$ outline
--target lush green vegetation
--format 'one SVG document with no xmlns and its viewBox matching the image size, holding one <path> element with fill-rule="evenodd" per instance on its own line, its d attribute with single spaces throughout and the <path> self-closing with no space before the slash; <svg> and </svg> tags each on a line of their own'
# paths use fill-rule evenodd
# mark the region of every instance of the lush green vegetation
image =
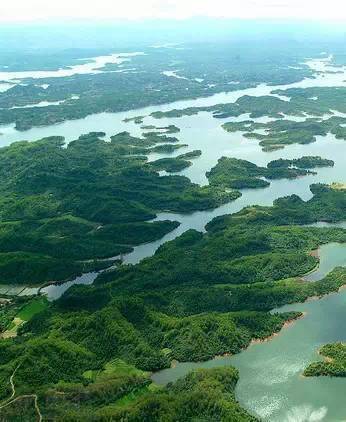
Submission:
<svg viewBox="0 0 346 422">
<path fill-rule="evenodd" d="M 274 160 L 268 163 L 268 168 L 280 168 L 295 167 L 299 168 L 308 169 L 322 167 L 332 167 L 335 165 L 333 160 L 324 159 L 318 156 L 305 156 L 300 158 L 291 160 L 287 159 L 282 159 Z"/>
<path fill-rule="evenodd" d="M 28 321 L 32 319 L 35 315 L 45 310 L 48 305 L 48 300 L 44 297 L 39 297 L 33 299 L 29 301 L 29 303 L 22 307 L 18 313 L 17 315 L 20 319 L 24 321 Z"/>
<path fill-rule="evenodd" d="M 217 165 L 210 170 L 207 174 L 208 179 L 211 185 L 237 189 L 248 188 L 263 188 L 270 184 L 267 179 L 294 178 L 309 174 L 313 174 L 308 168 L 323 166 L 330 166 L 335 164 L 332 161 L 323 159 L 319 157 L 304 157 L 294 160 L 278 160 L 269 162 L 267 167 L 260 167 L 255 164 L 248 161 L 234 158 L 222 157 L 218 160 Z"/>
<path fill-rule="evenodd" d="M 200 156 L 202 151 L 198 150 L 194 150 L 177 156 L 172 158 L 164 158 L 153 161 L 147 164 L 152 168 L 159 171 L 164 170 L 169 173 L 178 172 L 192 165 L 191 160 Z M 172 145 L 168 144 L 162 146 L 166 147 L 166 146 L 170 147 Z M 165 152 L 171 152 L 170 150 Z M 157 148 L 156 151 L 157 153 Z"/>
<path fill-rule="evenodd" d="M 297 143 L 304 144 L 312 143 L 316 141 L 316 136 L 324 136 L 331 132 L 338 138 L 345 139 L 343 127 L 341 125 L 345 123 L 346 119 L 342 117 L 331 117 L 325 120 L 320 120 L 316 118 L 308 118 L 304 121 L 299 122 L 287 120 L 277 120 L 263 125 L 256 123 L 247 127 L 247 131 L 244 136 L 251 139 L 256 139 L 260 141 L 259 143 L 265 151 L 273 150 L 282 148 L 286 145 Z M 259 128 L 258 125 L 262 126 L 266 133 L 264 134 L 260 134 L 256 133 L 256 127 Z M 224 127 L 227 131 L 230 127 L 224 125 Z"/>
<path fill-rule="evenodd" d="M 315 221 L 343 221 L 346 207 L 345 185 L 336 183 L 331 187 L 320 185 L 312 186 L 313 198 L 305 202 L 295 195 L 277 200 L 272 207 L 249 207 L 234 215 L 218 217 L 208 224 L 206 233 L 190 230 L 159 248 L 155 255 L 136 265 L 121 265 L 101 274 L 93 286 L 73 286 L 55 303 L 48 303 L 43 297 L 2 300 L 0 310 L 0 333 L 12 328 L 16 319 L 26 323 L 15 327 L 17 336 L 0 340 L 0 407 L 1 419 L 15 421 L 38 419 L 37 407 L 45 420 L 78 421 L 93 420 L 182 422 L 192 421 L 255 421 L 237 404 L 234 392 L 239 375 L 234 368 L 194 371 L 175 383 L 160 387 L 152 383 L 149 372 L 169 367 L 172 360 L 197 361 L 210 359 L 217 355 L 239 353 L 255 339 L 264 339 L 281 330 L 285 323 L 301 316 L 300 312 L 270 313 L 278 306 L 337 291 L 346 281 L 346 269 L 336 269 L 321 281 L 305 282 L 302 276 L 316 267 L 318 259 L 310 253 L 324 242 L 346 242 L 346 231 L 340 228 L 307 227 Z M 214 208 L 241 195 L 236 189 L 268 186 L 270 179 L 296 177 L 312 173 L 309 169 L 334 165 L 332 161 L 317 157 L 273 161 L 263 168 L 247 161 L 223 157 L 207 175 L 211 186 L 201 187 L 180 176 L 160 176 L 159 171 L 177 172 L 193 164 L 191 160 L 202 155 L 199 150 L 178 154 L 185 145 L 174 136 L 180 129 L 174 125 L 145 125 L 145 115 L 123 119 L 141 126 L 142 137 L 135 137 L 126 132 L 115 134 L 108 143 L 103 132 L 89 133 L 65 146 L 63 138 L 53 137 L 31 143 L 19 142 L 0 150 L 0 283 L 41 283 L 55 279 L 63 280 L 86 271 L 102 269 L 112 264 L 114 257 L 132 250 L 135 245 L 159 239 L 180 224 L 174 221 L 150 221 L 160 212 L 189 212 Z M 312 47 L 297 48 L 279 43 L 206 43 L 185 48 L 145 48 L 146 55 L 134 57 L 120 67 L 116 64 L 106 64 L 101 73 L 59 78 L 30 79 L 0 94 L 0 124 L 14 123 L 19 130 L 85 117 L 92 113 L 120 111 L 247 88 L 263 83 L 273 85 L 294 82 L 313 76 L 311 70 L 301 63 L 308 57 L 320 52 Z M 216 119 L 250 114 L 244 121 L 223 123 L 223 128 L 230 133 L 242 131 L 248 139 L 256 139 L 265 150 L 277 149 L 292 143 L 308 143 L 331 132 L 339 139 L 346 139 L 345 117 L 332 116 L 332 111 L 345 112 L 345 88 L 313 88 L 304 90 L 273 91 L 291 101 L 274 96 L 256 97 L 244 96 L 234 103 L 151 113 L 156 118 L 190 115 L 203 111 L 211 112 Z M 344 345 L 326 345 L 321 352 L 334 361 L 314 364 L 305 371 L 305 375 L 345 375 Z M 29 70 L 39 68 L 43 60 L 40 53 L 31 53 L 20 60 L 8 53 L 0 61 L 13 69 Z M 56 55 L 46 54 L 45 69 L 81 63 L 82 51 L 71 50 Z M 17 108 L 42 101 L 64 101 L 59 105 L 37 108 Z M 147 156 L 152 153 L 177 155 L 148 162 Z M 276 119 L 265 124 L 251 120 L 264 115 Z M 287 116 L 300 116 L 307 121 L 283 120 Z M 88 56 L 110 53 L 89 50 Z M 334 63 L 345 62 L 340 54 Z M 321 119 L 328 112 L 331 118 Z"/>
<path fill-rule="evenodd" d="M 18 327 L 18 336 L 0 340 L 0 398 L 1 418 L 16 421 L 37 419 L 37 405 L 45 420 L 185 421 L 250 421 L 255 420 L 237 404 L 234 391 L 239 375 L 234 368 L 194 371 L 174 384 L 159 388 L 151 382 L 149 372 L 169 367 L 172 361 L 202 361 L 218 355 L 239 353 L 255 339 L 264 339 L 281 330 L 285 323 L 301 317 L 299 312 L 271 313 L 275 307 L 336 291 L 346 283 L 346 270 L 339 267 L 318 282 L 306 282 L 302 277 L 318 265 L 318 260 L 310 251 L 327 242 L 346 242 L 346 230 L 339 228 L 319 228 L 306 225 L 319 221 L 335 222 L 345 219 L 346 193 L 344 184 L 312 185 L 313 198 L 305 202 L 295 195 L 279 199 L 271 207 L 251 206 L 234 215 L 218 217 L 208 224 L 206 233 L 190 230 L 159 248 L 155 255 L 135 265 L 120 265 L 100 274 L 94 286 L 73 286 L 57 302 L 49 303 L 42 297 L 4 302 L 0 309 L 0 330 L 9 329 L 15 317 L 27 322 Z M 112 264 L 112 260 L 102 260 L 130 251 L 133 246 L 159 239 L 180 224 L 174 221 L 150 221 L 160 212 L 188 212 L 213 208 L 238 197 L 241 193 L 232 189 L 265 187 L 271 179 L 296 177 L 312 173 L 309 169 L 334 165 L 332 161 L 317 157 L 273 161 L 263 168 L 244 160 L 223 157 L 207 175 L 211 186 L 201 187 L 180 176 L 160 176 L 159 171 L 176 172 L 192 165 L 191 160 L 201 155 L 199 150 L 148 162 L 149 153 L 172 153 L 186 146 L 172 135 L 179 132 L 178 126 L 144 125 L 145 115 L 124 119 L 142 125 L 143 137 L 135 137 L 126 132 L 115 134 L 108 143 L 103 132 L 89 133 L 65 146 L 63 138 L 51 137 L 32 143 L 20 142 L 0 150 L 0 282 L 40 283 L 54 279 L 65 279 L 85 271 L 102 269 Z M 103 74 L 39 80 L 50 85 L 44 90 L 34 79 L 0 94 L 0 123 L 15 122 L 18 130 L 78 118 L 101 111 L 116 111 L 254 86 L 260 83 L 278 84 L 298 81 L 312 73 L 302 62 L 307 52 L 282 53 L 282 45 L 272 48 L 257 46 L 231 45 L 220 50 L 214 44 L 197 46 L 193 49 L 148 49 L 148 54 L 134 58 L 117 73 L 118 65 L 105 65 Z M 251 118 L 271 116 L 276 120 L 261 124 L 251 120 L 223 123 L 224 130 L 245 132 L 246 137 L 257 139 L 265 150 L 277 149 L 291 143 L 308 143 L 330 132 L 339 138 L 346 139 L 345 118 L 333 116 L 324 120 L 319 117 L 334 110 L 345 112 L 344 88 L 315 88 L 317 89 L 276 91 L 291 101 L 275 97 L 242 97 L 236 103 L 152 113 L 154 117 L 174 117 L 209 111 L 218 119 L 249 113 Z M 345 375 L 344 345 L 327 345 L 321 351 L 334 362 L 319 362 L 306 369 L 305 375 Z M 66 100 L 63 104 L 39 110 L 11 108 L 39 101 Z M 308 117 L 302 122 L 282 120 L 289 115 Z M 181 79 L 163 74 L 169 66 Z M 80 98 L 69 100 L 72 91 Z"/>
<path fill-rule="evenodd" d="M 100 269 L 110 265 L 113 261 L 99 261 L 104 258 L 113 257 L 130 251 L 134 245 L 158 239 L 178 226 L 178 222 L 166 221 L 149 222 L 159 211 L 187 212 L 212 208 L 239 196 L 239 192 L 226 192 L 222 189 L 213 189 L 192 184 L 189 179 L 179 176 L 160 177 L 156 170 L 167 167 L 167 162 L 147 164 L 146 156 L 158 142 L 166 142 L 168 146 L 176 146 L 177 139 L 163 134 L 147 134 L 142 138 L 132 137 L 126 132 L 113 136 L 110 143 L 103 140 L 104 132 L 96 132 L 81 136 L 64 148 L 64 138 L 52 137 L 33 142 L 18 142 L 0 150 L 0 283 L 29 283 L 36 284 L 53 280 L 63 280 L 87 271 Z M 180 157 L 168 163 L 176 171 L 176 161 L 185 167 L 189 162 Z"/>
<path fill-rule="evenodd" d="M 189 146 L 186 144 L 161 144 L 163 145 L 158 145 L 151 148 L 151 152 L 162 153 L 171 153 L 178 149 L 183 148 Z"/>
<path fill-rule="evenodd" d="M 32 298 L 33 297 L 22 297 L 19 296 L 15 297 L 6 297 L 0 299 L 0 338 L 7 338 L 16 336 L 19 328 L 22 324 L 28 322 L 36 315 L 45 310 L 48 306 L 48 302 L 46 298 L 41 296 Z"/>
<path fill-rule="evenodd" d="M 303 89 L 293 88 L 285 90 L 275 90 L 271 93 L 289 97 L 291 101 L 286 101 L 273 95 L 261 96 L 251 96 L 247 95 L 240 97 L 235 103 L 226 103 L 209 106 L 193 107 L 182 109 L 175 109 L 165 112 L 158 111 L 151 114 L 153 118 L 175 117 L 181 117 L 187 115 L 193 115 L 203 111 L 212 112 L 215 118 L 239 117 L 244 114 L 250 114 L 250 119 L 266 116 L 280 120 L 287 116 L 292 116 L 307 117 L 308 122 L 313 125 L 315 121 L 322 122 L 317 118 L 326 114 L 332 115 L 326 125 L 338 126 L 338 123 L 344 122 L 345 118 L 336 116 L 332 116 L 334 110 L 344 113 L 346 112 L 344 101 L 345 88 L 341 87 L 317 87 Z M 230 132 L 246 129 L 247 125 L 254 124 L 251 128 L 261 129 L 266 127 L 265 123 L 254 123 L 253 120 L 246 120 L 239 122 L 229 122 L 224 124 L 224 128 Z M 296 123 L 303 123 L 308 127 L 309 123 L 289 121 L 290 126 Z M 271 123 L 275 125 L 280 125 L 280 122 L 268 122 L 269 128 Z M 318 129 L 323 132 L 323 121 L 322 126 Z M 313 119 L 312 116 L 318 116 Z"/>
<path fill-rule="evenodd" d="M 221 368 L 206 370 L 195 370 L 175 383 L 163 388 L 155 387 L 145 373 L 136 370 L 128 365 L 124 366 L 120 361 L 116 361 L 109 367 L 98 373 L 93 382 L 88 383 L 84 378 L 84 383 L 80 382 L 70 383 L 62 382 L 41 394 L 39 403 L 41 413 L 48 419 L 83 421 L 92 419 L 101 420 L 128 421 L 166 421 L 170 422 L 177 421 L 195 420 L 202 417 L 206 420 L 250 422 L 256 419 L 243 410 L 236 401 L 234 392 L 238 379 L 238 372 L 232 368 Z M 28 420 L 35 419 L 32 404 L 23 398 L 14 405 L 2 409 L 2 416 L 7 419 L 16 420 L 24 416 Z"/>
<path fill-rule="evenodd" d="M 342 343 L 336 343 L 334 344 L 328 344 L 322 347 L 319 352 L 324 358 L 326 360 L 312 363 L 304 370 L 304 376 L 310 376 L 308 377 L 317 376 L 346 377 L 346 345 Z"/>
<path fill-rule="evenodd" d="M 30 306 L 30 303 L 28 304 L 29 299 L 24 297 L 1 297 L 0 302 L 0 337 L 3 332 L 11 326 L 13 320 L 17 315 L 19 311 L 27 306 Z"/>
<path fill-rule="evenodd" d="M 150 162 L 149 166 L 156 170 L 160 171 L 164 170 L 169 173 L 178 172 L 192 165 L 193 164 L 189 161 L 182 159 L 175 157 L 177 158 L 164 158 L 160 159 Z"/>
<path fill-rule="evenodd" d="M 169 134 L 178 133 L 180 132 L 180 128 L 179 128 L 175 125 L 171 124 L 171 125 L 160 127 L 153 125 L 147 125 L 141 126 L 142 131 L 143 130 L 147 130 L 154 131 L 155 134 L 157 130 L 160 133 L 164 133 Z M 139 117 L 132 119 L 126 119 L 123 121 L 127 122 L 133 120 L 136 122 L 136 119 L 138 122 Z"/>
<path fill-rule="evenodd" d="M 195 150 L 185 153 L 181 154 L 176 158 L 184 159 L 188 159 L 188 160 L 192 159 L 197 158 L 200 156 L 201 156 L 202 152 L 201 150 Z"/>
<path fill-rule="evenodd" d="M 192 230 L 161 246 L 155 255 L 136 265 L 125 265 L 101 275 L 93 286 L 73 286 L 58 300 L 36 314 L 25 324 L 19 328 L 17 338 L 0 341 L 0 393 L 3 400 L 11 394 L 9 379 L 15 370 L 16 396 L 37 394 L 41 412 L 46 418 L 54 414 L 65 420 L 83 418 L 90 411 L 102 418 L 141 420 L 153 417 L 154 408 L 157 420 L 179 420 L 182 410 L 184 415 L 214 417 L 226 411 L 218 401 L 222 396 L 218 388 L 225 388 L 227 374 L 236 374 L 232 368 L 207 372 L 202 371 L 204 381 L 198 389 L 200 398 L 194 402 L 194 380 L 202 375 L 191 374 L 172 386 L 157 391 L 143 371 L 152 371 L 169 366 L 173 359 L 199 361 L 227 353 L 237 353 L 249 345 L 252 339 L 263 339 L 280 330 L 285 322 L 300 317 L 300 312 L 273 314 L 268 311 L 283 304 L 306 300 L 310 296 L 320 296 L 337 290 L 346 283 L 346 273 L 344 268 L 335 269 L 323 280 L 314 283 L 302 281 L 301 276 L 315 267 L 319 261 L 309 253 L 321 244 L 333 241 L 346 242 L 346 230 L 339 228 L 318 228 L 305 225 L 317 221 L 335 221 L 343 219 L 346 200 L 345 189 L 316 185 L 311 188 L 315 196 L 306 202 L 295 196 L 278 199 L 272 207 L 249 207 L 234 215 L 219 217 L 209 223 L 205 234 Z M 8 415 L 34 412 L 33 401 L 19 399 L 15 408 L 9 405 L 5 408 Z M 227 400 L 228 418 L 249 418 L 229 395 Z M 189 407 L 185 409 L 180 393 L 184 385 L 189 386 L 185 397 L 189 397 Z M 212 381 L 214 374 L 221 384 Z M 216 390 L 217 396 L 208 394 Z M 206 399 L 209 405 L 203 408 Z"/>
</svg>

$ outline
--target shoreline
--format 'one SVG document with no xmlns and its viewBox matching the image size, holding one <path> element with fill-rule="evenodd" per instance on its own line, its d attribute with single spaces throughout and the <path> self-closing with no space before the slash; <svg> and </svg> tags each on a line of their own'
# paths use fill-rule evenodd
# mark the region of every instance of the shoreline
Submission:
<svg viewBox="0 0 346 422">
<path fill-rule="evenodd" d="M 209 361 L 216 360 L 229 357 L 234 356 L 246 350 L 253 345 L 258 344 L 264 343 L 270 341 L 276 337 L 280 335 L 283 330 L 288 328 L 294 324 L 294 323 L 303 318 L 307 315 L 307 312 L 302 312 L 301 315 L 286 321 L 284 323 L 279 331 L 275 332 L 268 336 L 264 338 L 260 339 L 253 338 L 246 347 L 242 348 L 241 352 L 236 353 L 232 353 L 228 352 L 220 355 L 216 355 L 213 357 L 204 361 L 185 361 L 181 362 L 175 359 L 172 360 L 169 368 L 175 368 L 178 364 L 183 363 L 203 363 Z M 156 372 L 161 372 L 156 370 L 153 374 Z M 163 369 L 168 369 L 167 367 Z"/>
<path fill-rule="evenodd" d="M 326 377 L 337 378 L 330 375 L 305 375 L 305 370 L 318 361 L 312 361 L 314 362 L 310 362 L 304 369 L 300 376 L 307 379 L 310 378 Z M 321 353 L 321 350 L 323 346 L 322 346 L 318 348 L 317 355 L 321 358 L 320 362 L 325 363 L 331 363 L 335 362 L 335 359 L 331 358 L 330 356 L 326 356 Z M 343 377 L 336 377 L 339 378 L 345 378 Z"/>
<path fill-rule="evenodd" d="M 315 272 L 318 271 L 319 268 L 321 263 L 320 260 L 320 253 L 321 245 L 319 245 L 318 248 L 309 251 L 308 255 L 318 259 L 318 261 L 314 267 L 309 271 L 300 277 L 300 278 L 303 282 L 310 281 L 305 279 L 305 278 Z"/>
<path fill-rule="evenodd" d="M 320 253 L 322 246 L 335 244 L 338 245 L 342 245 L 346 242 L 337 241 L 335 242 L 328 242 L 320 244 L 317 249 L 312 250 L 309 252 L 309 256 L 311 256 L 319 260 L 315 267 L 303 275 L 299 277 L 303 282 L 311 282 L 320 281 L 318 280 L 305 280 L 307 279 L 305 278 L 313 273 L 318 271 L 321 264 L 321 258 Z M 327 273 L 323 278 L 327 276 L 329 274 Z"/>
<path fill-rule="evenodd" d="M 269 336 L 266 337 L 262 339 L 252 339 L 248 347 L 250 347 L 253 345 L 264 343 L 268 342 L 272 340 L 276 337 L 280 335 L 283 330 L 288 328 L 295 324 L 297 321 L 303 318 L 307 315 L 307 312 L 302 312 L 300 316 L 298 316 L 295 318 L 288 320 L 284 323 L 279 331 L 275 332 Z"/>
<path fill-rule="evenodd" d="M 346 284 L 340 286 L 337 290 L 331 291 L 325 294 L 323 294 L 319 296 L 316 295 L 308 297 L 303 303 L 311 302 L 317 300 L 319 300 L 323 298 L 333 294 L 337 294 L 341 292 L 342 290 L 346 289 Z"/>
<path fill-rule="evenodd" d="M 310 251 L 309 255 L 311 256 L 319 259 L 320 257 L 320 245 L 319 247 L 315 249 Z"/>
<path fill-rule="evenodd" d="M 168 369 L 172 369 L 176 368 L 180 364 L 186 364 L 190 363 L 195 364 L 202 364 L 209 361 L 219 360 L 225 358 L 231 357 L 239 354 L 247 350 L 251 346 L 269 342 L 281 334 L 282 334 L 283 330 L 288 328 L 294 325 L 298 320 L 302 319 L 308 315 L 308 312 L 304 311 L 298 316 L 289 320 L 285 321 L 280 330 L 262 339 L 257 339 L 253 338 L 247 346 L 243 348 L 240 352 L 236 353 L 231 353 L 227 352 L 221 355 L 216 355 L 209 359 L 202 361 L 183 361 L 181 362 L 175 359 L 172 360 L 170 366 L 167 368 L 163 368 L 160 370 L 152 372 L 150 378 L 157 373 Z M 346 289 L 346 283 L 339 287 L 336 291 L 332 291 L 326 294 L 319 296 L 312 296 L 306 299 L 302 304 L 311 300 L 318 300 L 329 295 L 334 294 L 340 293 L 340 291 Z M 301 302 L 297 302 L 298 305 Z"/>
<path fill-rule="evenodd" d="M 227 352 L 220 355 L 216 355 L 213 357 L 204 361 L 183 361 L 181 362 L 175 359 L 172 360 L 169 368 L 164 368 L 158 371 L 153 372 L 152 375 L 163 370 L 175 368 L 178 364 L 183 363 L 203 363 L 209 361 L 225 358 L 229 357 L 234 356 L 246 350 L 253 345 L 265 343 L 270 341 L 281 334 L 283 330 L 288 328 L 295 324 L 298 320 L 302 319 L 308 315 L 308 311 L 304 311 L 298 316 L 289 320 L 285 321 L 280 330 L 262 339 L 257 339 L 253 338 L 248 345 L 242 349 L 239 353 L 231 353 Z M 326 294 L 319 296 L 311 296 L 307 298 L 304 302 L 296 302 L 297 304 L 301 303 L 302 304 L 310 301 L 319 300 L 332 294 L 338 294 L 342 290 L 346 289 L 346 283 L 345 285 L 340 286 L 337 291 L 332 291 Z"/>
</svg>

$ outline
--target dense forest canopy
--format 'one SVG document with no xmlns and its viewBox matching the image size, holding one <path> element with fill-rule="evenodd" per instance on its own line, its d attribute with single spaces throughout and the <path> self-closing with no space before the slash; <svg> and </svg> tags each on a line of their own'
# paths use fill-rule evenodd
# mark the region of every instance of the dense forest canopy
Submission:
<svg viewBox="0 0 346 422">
<path fill-rule="evenodd" d="M 300 313 L 273 314 L 268 312 L 277 306 L 336 291 L 346 282 L 345 269 L 336 269 L 324 279 L 313 283 L 301 281 L 301 276 L 316 266 L 317 260 L 309 252 L 324 243 L 332 241 L 345 242 L 346 232 L 343 228 L 318 228 L 305 225 L 317 221 L 339 221 L 344 218 L 346 203 L 345 190 L 316 184 L 312 189 L 314 196 L 308 203 L 295 196 L 278 199 L 273 207 L 250 207 L 232 216 L 219 217 L 208 225 L 206 234 L 191 230 L 174 240 L 161 246 L 155 255 L 134 266 L 123 266 L 100 275 L 94 286 L 76 286 L 67 291 L 61 298 L 35 315 L 19 329 L 19 337 L 0 342 L 2 361 L 1 393 L 4 400 L 10 395 L 9 378 L 14 371 L 18 393 L 24 395 L 39 394 L 41 412 L 48 417 L 54 411 L 63 419 L 83 418 L 83 414 L 91 409 L 102 418 L 137 420 L 139 413 L 142 418 L 154 418 L 151 403 L 155 402 L 161 419 L 168 412 L 167 420 L 181 420 L 182 416 L 174 416 L 176 402 L 179 409 L 184 409 L 183 398 L 177 392 L 173 404 L 169 398 L 170 391 L 177 391 L 186 383 L 190 386 L 189 376 L 174 386 L 153 392 L 154 386 L 142 371 L 151 371 L 170 366 L 171 359 L 200 361 L 227 353 L 237 353 L 249 345 L 252 339 L 264 338 L 280 330 L 285 322 L 300 317 Z M 240 410 L 230 396 L 230 415 L 239 414 L 239 420 L 251 420 L 250 416 Z M 193 412 L 207 412 L 208 404 L 197 396 Z M 132 366 L 123 374 L 115 369 L 114 360 Z M 21 412 L 34 411 L 28 399 L 21 403 Z M 6 406 L 7 416 L 18 412 L 11 406 Z M 223 420 L 226 410 L 217 406 L 219 416 Z M 75 397 L 79 397 L 78 417 L 75 412 Z M 220 370 L 218 377 L 228 376 L 228 370 Z M 213 373 L 204 375 L 212 382 Z M 207 396 L 212 403 L 217 396 Z M 109 407 L 111 401 L 120 406 Z M 109 365 L 114 369 L 107 372 Z"/>
<path fill-rule="evenodd" d="M 319 247 L 345 244 L 346 179 L 331 180 L 328 174 L 341 176 L 346 135 L 345 43 L 312 32 L 313 23 L 297 38 L 267 37 L 272 26 L 232 23 L 232 40 L 226 20 L 219 25 L 205 19 L 205 29 L 214 28 L 214 37 L 198 42 L 184 21 L 159 28 L 150 43 L 148 26 L 137 23 L 142 40 L 135 43 L 131 30 L 125 43 L 123 30 L 115 33 L 113 24 L 83 26 L 79 34 L 72 34 L 67 24 L 66 37 L 74 48 L 59 49 L 61 33 L 53 24 L 42 43 L 47 49 L 35 49 L 42 27 L 28 34 L 27 45 L 19 48 L 17 35 L 4 46 L 0 38 L 0 144 L 0 179 L 0 419 L 6 421 L 28 420 L 149 422 L 256 421 L 261 415 L 238 398 L 239 371 L 233 366 L 194 370 L 166 386 L 155 382 L 153 373 L 182 364 L 204 362 L 242 353 L 252 344 L 266 342 L 287 326 L 303 322 L 304 312 L 280 307 L 339 292 L 346 283 L 346 269 L 334 266 L 313 283 L 308 277 L 323 266 Z M 300 375 L 345 377 L 345 343 L 327 343 L 320 350 L 321 359 L 308 365 Z M 64 287 L 68 290 L 52 299 L 45 289 Z M 78 284 L 75 277 L 92 275 L 93 284 Z M 182 39 L 171 40 L 175 26 L 180 26 Z M 0 36 L 12 33 L 13 27 L 0 27 Z M 226 145 L 220 155 L 216 137 L 220 137 Z"/>
</svg>

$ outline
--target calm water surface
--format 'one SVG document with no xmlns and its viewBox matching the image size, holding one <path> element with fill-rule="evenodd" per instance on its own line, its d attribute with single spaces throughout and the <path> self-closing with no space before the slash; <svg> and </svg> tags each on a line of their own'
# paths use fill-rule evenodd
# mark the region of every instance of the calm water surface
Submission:
<svg viewBox="0 0 346 422">
<path fill-rule="evenodd" d="M 346 299 L 346 290 L 342 289 L 340 293 L 332 294 L 321 299 L 299 304 L 285 306 L 279 311 L 299 311 L 306 312 L 305 317 L 295 322 L 271 340 L 266 342 L 252 345 L 240 354 L 229 357 L 224 357 L 201 363 L 180 363 L 174 368 L 161 371 L 153 376 L 154 381 L 164 384 L 175 380 L 192 369 L 234 365 L 240 372 L 240 380 L 236 390 L 237 397 L 241 404 L 252 413 L 267 421 L 286 422 L 346 421 L 345 395 L 346 391 L 346 380 L 325 377 L 315 378 L 304 378 L 301 374 L 305 367 L 313 361 L 319 360 L 318 349 L 327 342 L 346 341 L 345 319 Z"/>
<path fill-rule="evenodd" d="M 310 281 L 316 281 L 321 279 L 327 274 L 335 268 L 342 266 L 346 266 L 346 244 L 332 243 L 328 243 L 330 244 L 322 245 L 319 249 L 319 257 L 320 261 L 318 269 L 312 272 L 308 275 L 304 277 L 305 280 Z"/>
<path fill-rule="evenodd" d="M 286 306 L 279 311 L 296 310 L 307 312 L 306 316 L 283 331 L 271 341 L 253 345 L 239 355 L 221 358 L 202 363 L 179 363 L 176 367 L 156 373 L 153 377 L 156 382 L 165 383 L 172 381 L 194 368 L 233 365 L 240 369 L 240 381 L 236 391 L 239 401 L 251 412 L 268 421 L 310 422 L 317 421 L 346 421 L 346 380 L 326 378 L 309 379 L 301 377 L 301 372 L 308 363 L 319 358 L 317 351 L 322 344 L 333 341 L 346 341 L 345 319 L 346 315 L 346 289 L 339 293 L 330 295 L 320 300 Z M 214 217 L 239 211 L 245 206 L 254 204 L 271 205 L 276 198 L 295 193 L 307 201 L 311 196 L 309 185 L 316 182 L 345 182 L 346 156 L 346 142 L 329 134 L 325 137 L 318 137 L 315 143 L 307 145 L 291 145 L 282 150 L 264 154 L 256 141 L 243 138 L 241 133 L 227 133 L 221 128 L 222 120 L 213 118 L 210 113 L 200 113 L 194 116 L 187 116 L 177 119 L 165 119 L 157 120 L 146 116 L 144 123 L 162 126 L 175 123 L 182 131 L 176 136 L 190 147 L 175 152 L 172 156 L 194 149 L 202 149 L 202 156 L 194 160 L 192 166 L 182 172 L 194 182 L 201 184 L 208 183 L 204 173 L 215 165 L 222 155 L 245 159 L 263 166 L 276 158 L 297 158 L 303 155 L 318 155 L 335 161 L 335 167 L 319 169 L 316 176 L 308 176 L 293 180 L 273 180 L 268 188 L 255 190 L 242 190 L 242 198 L 213 210 L 184 214 L 162 213 L 158 215 L 157 220 L 170 219 L 179 221 L 182 225 L 158 241 L 139 246 L 124 258 L 126 263 L 138 263 L 142 258 L 152 255 L 161 244 L 172 239 L 191 228 L 203 231 L 206 224 Z M 48 127 L 34 128 L 24 132 L 17 132 L 12 125 L 0 127 L 0 145 L 4 146 L 21 139 L 33 140 L 52 135 L 62 135 L 69 141 L 88 131 L 105 131 L 108 137 L 125 129 L 135 135 L 141 135 L 140 125 L 122 122 L 123 118 L 141 115 L 147 116 L 154 111 L 162 111 L 193 106 L 205 106 L 236 101 L 242 95 L 269 95 L 273 89 L 284 89 L 292 87 L 335 86 L 346 86 L 346 73 L 343 67 L 344 73 L 325 74 L 293 84 L 273 88 L 262 84 L 255 88 L 227 93 L 222 93 L 209 97 L 146 108 L 123 113 L 102 113 Z M 346 249 L 344 244 L 328 244 L 320 248 L 320 267 L 306 278 L 312 281 L 321 278 L 336 266 L 345 265 Z M 52 285 L 41 289 L 54 301 L 73 284 L 91 284 L 96 277 L 97 273 L 91 273 L 59 286 Z M 328 60 L 314 60 L 307 63 L 315 70 L 324 72 L 336 69 L 329 66 Z M 151 154 L 148 159 L 153 160 L 167 155 Z M 6 79 L 0 74 L 0 80 L 11 80 L 12 76 Z M 237 120 L 243 120 L 249 116 L 240 116 Z M 19 294 L 34 291 L 26 289 Z M 264 122 L 269 118 L 255 119 Z M 24 75 L 15 75 L 18 79 Z"/>
<path fill-rule="evenodd" d="M 300 311 L 305 313 L 305 317 L 290 325 L 269 341 L 251 345 L 248 349 L 237 355 L 213 359 L 203 363 L 177 363 L 175 367 L 158 372 L 152 377 L 155 382 L 162 384 L 174 381 L 194 369 L 234 365 L 240 372 L 240 380 L 236 391 L 237 397 L 241 404 L 252 413 L 264 420 L 282 422 L 346 421 L 346 413 L 345 397 L 346 391 L 346 380 L 323 377 L 317 378 L 302 378 L 302 372 L 309 363 L 321 359 L 317 352 L 322 345 L 331 342 L 346 341 L 346 331 L 344 323 L 346 314 L 346 289 L 341 289 L 340 293 L 334 293 L 319 300 L 313 300 L 300 304 L 287 305 L 272 312 Z M 331 243 L 320 247 L 320 265 L 318 269 L 305 278 L 312 281 L 320 280 L 334 268 L 346 265 L 346 244 Z M 346 227 L 343 222 L 340 227 Z"/>
</svg>

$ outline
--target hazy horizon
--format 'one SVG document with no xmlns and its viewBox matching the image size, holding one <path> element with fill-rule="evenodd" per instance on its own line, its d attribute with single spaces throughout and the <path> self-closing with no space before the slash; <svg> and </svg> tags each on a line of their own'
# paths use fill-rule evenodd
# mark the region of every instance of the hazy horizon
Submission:
<svg viewBox="0 0 346 422">
<path fill-rule="evenodd" d="M 186 19 L 194 17 L 204 17 L 242 19 L 284 19 L 311 20 L 329 20 L 346 21 L 346 3 L 342 0 L 331 0 L 327 2 L 317 2 L 313 0 L 235 0 L 231 2 L 224 0 L 191 0 L 187 2 L 182 0 L 148 0 L 144 2 L 140 0 L 128 0 L 120 4 L 109 0 L 98 0 L 96 9 L 93 1 L 73 0 L 61 0 L 57 2 L 49 2 L 42 0 L 14 0 L 0 5 L 0 22 L 4 23 L 46 21 L 53 19 L 127 19 L 131 20 L 156 19 Z"/>
<path fill-rule="evenodd" d="M 8 22 L 0 25 L 0 50 L 9 52 L 17 50 L 58 49 L 107 49 L 116 50 L 145 48 L 155 44 L 207 42 L 219 41 L 234 42 L 261 42 L 267 40 L 279 42 L 286 41 L 309 44 L 316 41 L 327 48 L 330 40 L 341 43 L 340 47 L 344 45 L 346 34 L 345 27 L 341 22 L 317 21 L 299 21 L 292 19 L 245 19 L 201 17 L 196 17 L 183 20 L 167 19 L 154 20 L 148 19 L 139 21 L 119 20 L 67 20 L 56 19 L 50 22 L 44 21 Z"/>
</svg>

